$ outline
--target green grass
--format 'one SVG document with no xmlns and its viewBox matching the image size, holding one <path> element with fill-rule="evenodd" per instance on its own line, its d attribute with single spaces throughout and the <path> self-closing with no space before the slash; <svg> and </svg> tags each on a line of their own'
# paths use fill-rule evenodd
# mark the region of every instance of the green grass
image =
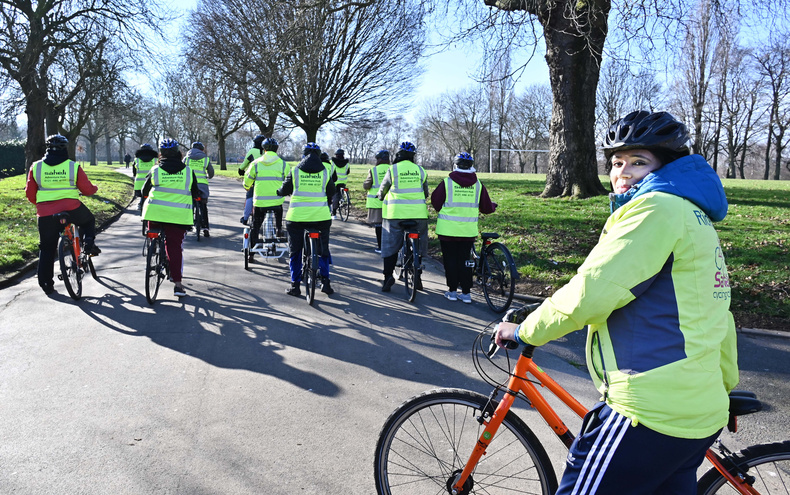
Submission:
<svg viewBox="0 0 790 495">
<path fill-rule="evenodd" d="M 24 192 L 26 176 L 21 175 L 0 180 L 0 209 L 3 213 L 0 223 L 0 274 L 10 272 L 21 267 L 24 263 L 37 257 L 38 253 L 38 235 L 35 206 L 27 200 Z M 99 189 L 95 195 L 80 199 L 94 214 L 98 225 L 113 217 L 127 205 L 132 195 L 133 188 L 131 178 L 114 171 L 119 165 L 108 166 L 102 163 L 96 166 L 83 166 L 89 178 Z"/>
<path fill-rule="evenodd" d="M 498 232 L 514 257 L 521 276 L 520 289 L 533 295 L 548 296 L 570 279 L 597 241 L 608 214 L 608 199 L 604 196 L 582 200 L 540 198 L 545 179 L 544 175 L 496 174 L 480 173 L 480 177 L 498 206 L 497 213 L 480 218 L 480 231 Z M 730 207 L 728 217 L 715 225 L 726 257 L 733 290 L 732 309 L 740 326 L 790 330 L 790 182 L 736 180 L 724 180 Z M 10 271 L 36 256 L 38 241 L 34 207 L 24 198 L 24 177 L 0 179 L 0 207 L 4 213 L 0 223 L 0 272 Z M 95 214 L 99 223 L 115 214 L 127 204 L 132 192 L 131 179 L 113 171 L 117 166 L 100 165 L 86 170 L 90 178 L 100 189 L 97 195 L 83 200 Z M 355 208 L 364 211 L 365 198 L 361 186 L 371 165 L 353 165 L 348 183 Z M 429 184 L 432 191 L 448 172 L 429 171 Z M 216 174 L 242 180 L 237 172 L 238 164 L 228 164 L 228 171 L 216 170 Z M 431 252 L 438 252 L 438 242 L 433 231 L 436 215 L 431 209 Z"/>
</svg>

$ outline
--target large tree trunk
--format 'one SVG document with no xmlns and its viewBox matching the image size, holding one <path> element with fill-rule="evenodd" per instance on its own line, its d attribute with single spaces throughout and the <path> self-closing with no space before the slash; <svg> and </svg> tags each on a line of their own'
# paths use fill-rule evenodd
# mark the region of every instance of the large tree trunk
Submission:
<svg viewBox="0 0 790 495">
<path fill-rule="evenodd" d="M 546 44 L 546 58 L 548 65 L 553 98 L 549 145 L 549 158 L 546 185 L 541 197 L 568 197 L 585 198 L 607 193 L 598 176 L 594 128 L 596 94 L 600 69 L 600 50 L 603 46 L 606 34 L 606 17 L 608 10 L 600 13 L 599 28 L 585 37 L 575 33 L 574 27 L 558 7 L 548 20 L 549 24 L 544 26 L 544 37 Z"/>
<path fill-rule="evenodd" d="M 25 148 L 26 167 L 25 169 L 26 175 L 29 170 L 32 163 L 40 159 L 44 156 L 46 149 L 45 121 L 46 115 L 46 93 L 35 87 L 25 91 L 26 97 L 27 133 L 27 140 Z"/>
<path fill-rule="evenodd" d="M 218 151 L 220 170 L 227 170 L 226 157 L 226 137 L 222 133 L 218 133 L 217 137 Z"/>
</svg>

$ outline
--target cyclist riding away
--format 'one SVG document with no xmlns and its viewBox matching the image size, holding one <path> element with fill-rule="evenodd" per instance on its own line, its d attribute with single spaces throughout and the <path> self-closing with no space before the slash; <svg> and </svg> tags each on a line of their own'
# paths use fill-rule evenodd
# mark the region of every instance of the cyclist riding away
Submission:
<svg viewBox="0 0 790 495">
<path fill-rule="evenodd" d="M 336 190 L 335 194 L 332 199 L 332 220 L 337 219 L 337 215 L 336 215 L 342 191 L 346 186 L 350 169 L 349 160 L 344 157 L 344 149 L 337 149 L 331 160 L 335 170 L 336 178 L 335 182 Z"/>
<path fill-rule="evenodd" d="M 158 156 L 158 151 L 153 148 L 150 144 L 144 143 L 135 153 L 135 159 L 133 164 L 134 184 L 134 197 L 139 197 L 138 211 L 142 211 L 143 204 L 143 200 L 141 192 L 147 176 L 151 169 L 156 163 Z"/>
<path fill-rule="evenodd" d="M 265 154 L 251 163 L 244 178 L 244 188 L 249 189 L 254 188 L 253 199 L 254 203 L 251 245 L 255 246 L 259 241 L 259 234 L 261 226 L 268 211 L 273 211 L 275 216 L 276 232 L 277 237 L 282 237 L 283 197 L 277 195 L 278 188 L 282 185 L 289 173 L 289 166 L 276 153 L 279 146 L 275 138 L 266 138 L 261 144 Z M 254 253 L 250 252 L 248 259 L 252 260 Z"/>
<path fill-rule="evenodd" d="M 203 234 L 207 239 L 210 235 L 207 205 L 207 200 L 209 196 L 209 179 L 213 178 L 214 174 L 214 169 L 210 162 L 210 158 L 205 153 L 204 145 L 200 142 L 193 142 L 191 148 L 184 159 L 184 164 L 191 168 L 197 179 L 198 187 L 200 191 L 200 200 L 197 204 L 201 211 Z"/>
<path fill-rule="evenodd" d="M 263 155 L 262 143 L 266 137 L 260 133 L 253 140 L 253 147 L 246 153 L 245 158 L 239 167 L 238 172 L 239 176 L 244 176 L 250 164 L 255 160 L 259 158 Z M 247 224 L 249 218 L 252 214 L 253 210 L 253 196 L 254 190 L 251 188 L 246 191 L 245 204 L 243 215 L 239 221 L 243 224 Z"/>
<path fill-rule="evenodd" d="M 457 155 L 454 160 L 454 171 L 438 185 L 431 195 L 431 203 L 438 214 L 436 232 L 441 244 L 442 256 L 448 290 L 444 295 L 449 300 L 454 301 L 459 299 L 466 304 L 471 304 L 472 267 L 466 265 L 478 233 L 478 219 L 479 213 L 489 214 L 495 212 L 496 204 L 491 201 L 486 188 L 477 178 L 473 158 L 469 153 L 464 152 Z M 459 284 L 462 292 L 457 294 Z"/>
<path fill-rule="evenodd" d="M 330 285 L 329 270 L 330 259 L 329 252 L 329 235 L 331 223 L 331 217 L 328 203 L 335 191 L 334 183 L 330 179 L 329 172 L 320 159 L 321 148 L 315 143 L 310 142 L 305 145 L 302 160 L 289 173 L 276 194 L 280 196 L 292 195 L 286 217 L 286 225 L 290 254 L 289 263 L 291 284 L 285 293 L 295 296 L 301 295 L 300 285 L 302 278 L 302 255 L 304 231 L 311 228 L 321 230 L 321 254 L 319 261 L 319 269 L 322 280 L 322 292 L 329 295 L 334 292 Z"/>
<path fill-rule="evenodd" d="M 149 229 L 161 228 L 165 234 L 165 252 L 170 268 L 170 274 L 175 285 L 174 295 L 180 297 L 185 296 L 186 292 L 182 283 L 183 265 L 183 242 L 187 230 L 191 227 L 193 220 L 192 210 L 193 200 L 201 197 L 197 177 L 190 167 L 182 163 L 182 156 L 177 140 L 166 138 L 159 143 L 160 158 L 157 164 L 151 171 L 142 189 L 142 195 L 146 198 L 142 215 L 144 220 L 149 222 Z"/>
<path fill-rule="evenodd" d="M 56 258 L 58 239 L 65 226 L 60 224 L 53 216 L 59 213 L 68 212 L 71 222 L 78 226 L 83 237 L 85 252 L 96 257 L 101 251 L 95 244 L 96 227 L 94 214 L 79 200 L 79 195 L 90 196 L 97 192 L 98 187 L 92 184 L 80 165 L 68 157 L 68 138 L 58 134 L 48 137 L 46 141 L 46 152 L 42 160 L 33 163 L 28 174 L 25 191 L 27 199 L 36 206 L 39 241 L 39 261 L 37 271 L 38 283 L 46 294 L 51 294 L 54 290 L 54 262 Z"/>
<path fill-rule="evenodd" d="M 381 252 L 383 260 L 383 273 L 382 292 L 389 292 L 395 283 L 393 273 L 397 263 L 398 253 L 403 243 L 403 229 L 399 223 L 406 220 L 416 221 L 420 239 L 420 256 L 427 256 L 428 234 L 428 216 L 426 200 L 429 194 L 425 169 L 413 162 L 417 147 L 409 141 L 401 143 L 391 166 L 387 171 L 377 194 L 378 199 L 383 200 L 383 230 Z M 422 290 L 421 278 L 416 278 L 416 290 Z"/>
<path fill-rule="evenodd" d="M 726 217 L 728 206 L 721 180 L 702 156 L 689 154 L 687 127 L 666 112 L 636 111 L 612 123 L 602 143 L 612 186 L 611 213 L 598 242 L 571 281 L 549 298 L 521 324 L 501 323 L 497 331 L 497 345 L 508 339 L 539 346 L 587 325 L 587 366 L 604 399 L 586 414 L 580 433 L 572 444 L 557 494 L 586 493 L 696 493 L 696 472 L 706 452 L 728 420 L 729 392 L 738 382 L 736 335 L 730 304 L 730 286 L 721 246 L 713 223 Z"/>
<path fill-rule="evenodd" d="M 390 154 L 388 150 L 384 149 L 378 151 L 375 157 L 375 165 L 370 169 L 366 178 L 363 184 L 363 188 L 366 192 L 367 223 L 375 228 L 376 238 L 376 247 L 375 252 L 381 255 L 382 221 L 382 210 L 383 202 L 378 199 L 376 195 L 390 165 Z"/>
</svg>

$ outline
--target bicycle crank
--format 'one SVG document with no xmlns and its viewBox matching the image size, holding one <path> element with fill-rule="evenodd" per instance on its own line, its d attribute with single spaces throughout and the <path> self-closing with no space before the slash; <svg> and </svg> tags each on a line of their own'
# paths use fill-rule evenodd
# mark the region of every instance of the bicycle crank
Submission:
<svg viewBox="0 0 790 495">
<path fill-rule="evenodd" d="M 453 487 L 455 485 L 463 470 L 459 469 L 452 473 L 446 484 L 447 489 L 447 493 L 454 495 L 468 495 L 474 487 L 474 482 L 472 477 L 470 473 L 470 475 L 465 482 L 460 491 L 454 490 Z"/>
</svg>

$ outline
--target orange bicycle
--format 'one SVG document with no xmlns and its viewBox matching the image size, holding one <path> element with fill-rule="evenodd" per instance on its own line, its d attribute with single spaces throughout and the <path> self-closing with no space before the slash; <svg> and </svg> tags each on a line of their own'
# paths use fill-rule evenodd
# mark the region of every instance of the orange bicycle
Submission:
<svg viewBox="0 0 790 495">
<path fill-rule="evenodd" d="M 535 385 L 546 388 L 581 418 L 588 410 L 533 361 L 534 346 L 525 346 L 512 371 L 509 354 L 506 367 L 494 362 L 493 356 L 498 348 L 493 344 L 492 323 L 477 336 L 473 350 L 473 361 L 480 376 L 495 389 L 489 397 L 471 391 L 456 389 L 433 390 L 409 399 L 390 415 L 379 436 L 374 459 L 375 482 L 379 494 L 451 494 L 455 495 L 517 493 L 553 495 L 558 487 L 554 469 L 544 448 L 529 427 L 511 409 L 517 397 L 524 400 L 539 413 L 567 448 L 575 438 Z M 719 439 L 705 456 L 714 465 L 698 481 L 698 494 L 787 494 L 790 490 L 790 441 L 753 446 L 736 453 L 726 448 Z M 761 405 L 752 393 L 733 391 L 730 395 L 730 431 L 736 431 L 736 416 L 760 411 Z M 486 368 L 485 360 L 509 377 L 503 382 L 494 378 Z"/>
<path fill-rule="evenodd" d="M 94 279 L 98 278 L 90 255 L 83 250 L 83 242 L 80 235 L 78 226 L 72 223 L 68 212 L 61 212 L 54 216 L 55 220 L 65 226 L 60 235 L 60 240 L 58 246 L 58 253 L 60 269 L 59 279 L 63 281 L 71 298 L 78 301 L 81 297 L 82 291 L 82 279 L 86 271 L 89 271 Z"/>
</svg>

